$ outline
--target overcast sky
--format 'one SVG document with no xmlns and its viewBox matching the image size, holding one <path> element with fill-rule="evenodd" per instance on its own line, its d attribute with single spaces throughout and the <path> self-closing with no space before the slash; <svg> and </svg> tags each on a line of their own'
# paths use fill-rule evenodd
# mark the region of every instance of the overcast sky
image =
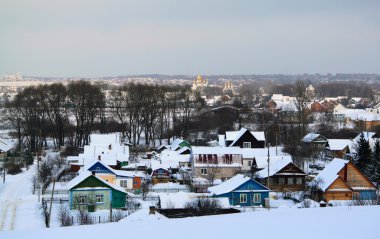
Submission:
<svg viewBox="0 0 380 239">
<path fill-rule="evenodd" d="M 380 0 L 374 0 L 335 0 L 257 0 L 134 0 L 0 0 L 0 74 L 20 72 L 24 75 L 45 76 L 78 76 L 85 77 L 136 74 L 259 74 L 283 73 L 287 74 L 310 73 L 380 73 Z"/>
</svg>

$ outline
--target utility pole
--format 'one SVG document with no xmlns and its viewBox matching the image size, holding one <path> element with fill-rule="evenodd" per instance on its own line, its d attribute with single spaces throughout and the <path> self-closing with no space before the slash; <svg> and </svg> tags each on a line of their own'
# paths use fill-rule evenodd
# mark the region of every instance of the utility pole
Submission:
<svg viewBox="0 0 380 239">
<path fill-rule="evenodd" d="M 268 170 L 267 185 L 268 190 L 270 187 L 270 182 L 269 184 L 270 178 L 270 150 L 269 152 L 270 147 L 270 143 L 267 143 L 268 153 L 267 157 L 268 156 L 267 162 L 268 160 Z M 268 209 L 270 209 L 270 192 L 268 192 Z"/>
<path fill-rule="evenodd" d="M 39 167 L 40 155 L 39 157 L 37 153 L 37 184 L 38 198 L 38 202 L 40 202 L 40 190 L 39 175 Z"/>
<path fill-rule="evenodd" d="M 52 177 L 53 181 L 53 187 L 51 196 L 50 205 L 49 212 L 48 217 L 49 215 L 48 221 L 48 225 L 50 225 L 51 214 L 52 206 L 52 205 L 54 194 L 55 185 L 56 179 L 55 177 Z"/>
<path fill-rule="evenodd" d="M 3 164 L 3 185 L 5 182 L 5 169 Z"/>
</svg>

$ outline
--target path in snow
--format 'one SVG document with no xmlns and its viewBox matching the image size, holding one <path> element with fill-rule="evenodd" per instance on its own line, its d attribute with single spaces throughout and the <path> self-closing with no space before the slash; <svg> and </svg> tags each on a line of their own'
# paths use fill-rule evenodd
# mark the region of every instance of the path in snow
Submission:
<svg viewBox="0 0 380 239">
<path fill-rule="evenodd" d="M 6 175 L 6 180 L 4 184 L 2 182 L 0 185 L 0 231 L 23 229 L 35 228 L 40 222 L 36 219 L 36 215 L 38 219 L 39 209 L 37 199 L 37 195 L 33 195 L 31 191 L 31 180 L 32 176 L 35 171 L 35 167 L 31 167 L 30 169 L 25 171 L 17 175 Z"/>
</svg>

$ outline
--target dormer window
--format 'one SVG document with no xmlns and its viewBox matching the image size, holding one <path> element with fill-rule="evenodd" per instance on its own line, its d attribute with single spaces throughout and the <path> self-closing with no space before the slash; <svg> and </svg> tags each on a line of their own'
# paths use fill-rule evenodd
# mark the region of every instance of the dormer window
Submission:
<svg viewBox="0 0 380 239">
<path fill-rule="evenodd" d="M 243 142 L 243 148 L 251 148 L 251 142 Z"/>
</svg>

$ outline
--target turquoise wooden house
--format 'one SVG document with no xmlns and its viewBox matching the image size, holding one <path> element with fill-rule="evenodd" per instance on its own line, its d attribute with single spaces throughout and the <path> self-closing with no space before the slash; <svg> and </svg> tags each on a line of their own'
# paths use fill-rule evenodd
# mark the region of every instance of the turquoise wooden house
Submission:
<svg viewBox="0 0 380 239">
<path fill-rule="evenodd" d="M 124 208 L 126 201 L 126 191 L 122 187 L 112 184 L 101 178 L 96 176 L 92 173 L 85 171 L 78 176 L 72 180 L 67 184 L 67 188 L 69 192 L 69 201 L 70 209 L 76 209 L 80 206 L 84 206 L 88 208 L 89 211 L 98 210 L 110 209 L 110 207 L 115 208 Z"/>
<path fill-rule="evenodd" d="M 269 190 L 268 188 L 247 176 L 240 174 L 235 176 L 219 185 L 212 187 L 208 188 L 209 193 L 214 197 L 225 197 L 229 199 L 230 205 L 249 206 L 265 206 L 265 199 L 269 197 Z"/>
</svg>

